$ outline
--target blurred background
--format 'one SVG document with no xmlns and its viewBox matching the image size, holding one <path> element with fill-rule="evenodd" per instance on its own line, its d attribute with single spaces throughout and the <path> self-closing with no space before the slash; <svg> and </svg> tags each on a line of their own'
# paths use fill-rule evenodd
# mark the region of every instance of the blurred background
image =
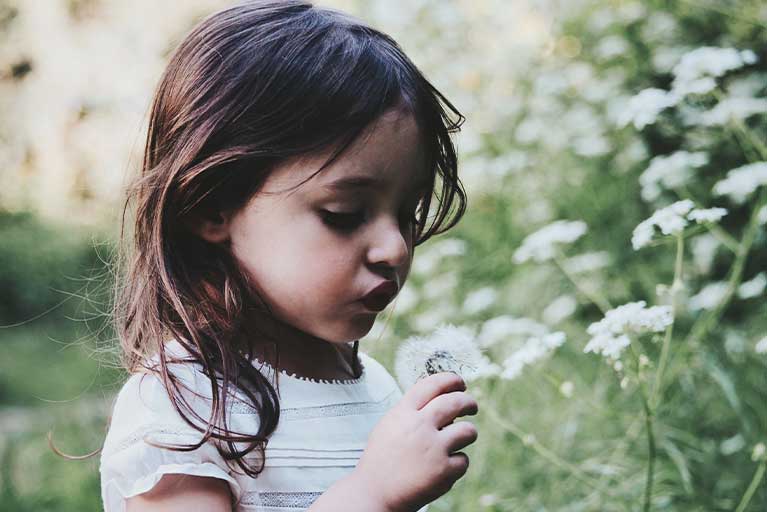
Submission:
<svg viewBox="0 0 767 512">
<path fill-rule="evenodd" d="M 360 346 L 392 370 L 397 344 L 447 321 L 469 328 L 485 346 L 490 359 L 508 371 L 476 380 L 469 388 L 480 401 L 479 440 L 466 450 L 472 467 L 453 489 L 431 506 L 436 511 L 618 511 L 647 509 L 685 511 L 767 511 L 764 444 L 767 440 L 767 346 L 765 198 L 767 179 L 767 4 L 759 0 L 329 0 L 316 3 L 347 10 L 390 34 L 467 119 L 456 139 L 469 211 L 458 227 L 418 248 L 411 278 L 395 304 Z M 47 434 L 64 453 L 81 456 L 101 447 L 113 396 L 125 379 L 108 317 L 115 243 L 119 236 L 124 186 L 140 162 L 151 95 L 170 52 L 199 19 L 231 2 L 220 0 L 0 0 L 0 451 L 0 511 L 101 511 L 97 457 L 69 461 L 52 452 Z M 642 358 L 634 374 L 583 350 L 590 338 L 588 329 L 610 307 L 642 299 L 649 305 L 670 303 L 668 289 L 680 261 L 677 319 L 665 365 L 660 364 L 663 344 L 650 338 L 631 341 Z M 634 250 L 631 233 L 656 210 L 684 197 L 702 208 L 718 206 L 729 211 L 718 225 L 685 230 L 683 255 L 677 260 L 674 241 Z M 588 231 L 558 246 L 557 256 L 536 262 L 513 256 L 531 233 L 557 220 L 583 221 Z M 654 445 L 649 453 L 641 392 L 660 366 L 665 368 L 662 401 L 655 412 Z M 567 341 L 522 361 L 512 356 L 549 334 L 563 332 Z M 646 502 L 647 465 L 653 460 L 653 487 Z M 694 74 L 683 92 L 679 81 Z M 748 164 L 747 172 L 727 174 Z"/>
</svg>

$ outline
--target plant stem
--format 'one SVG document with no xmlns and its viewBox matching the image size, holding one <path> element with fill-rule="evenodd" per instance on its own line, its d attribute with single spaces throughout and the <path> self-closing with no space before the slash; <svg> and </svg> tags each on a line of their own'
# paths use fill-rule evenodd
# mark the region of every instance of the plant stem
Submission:
<svg viewBox="0 0 767 512">
<path fill-rule="evenodd" d="M 649 405 L 646 394 L 640 382 L 640 390 L 645 418 L 645 424 L 647 432 L 648 452 L 648 462 L 643 507 L 643 512 L 649 512 L 651 507 L 651 500 L 654 475 L 654 468 L 655 460 L 657 455 L 654 428 L 654 414 Z"/>
<path fill-rule="evenodd" d="M 713 236 L 723 245 L 733 253 L 737 253 L 738 245 L 738 241 L 717 223 L 705 223 L 705 228 L 710 231 Z M 674 190 L 680 199 L 688 199 L 694 202 L 697 208 L 699 206 L 699 202 L 694 199 L 692 194 L 686 186 L 682 186 Z"/>
<path fill-rule="evenodd" d="M 744 512 L 755 492 L 764 474 L 767 467 L 767 460 L 763 460 L 759 465 L 753 477 L 738 506 L 734 512 Z"/>
<path fill-rule="evenodd" d="M 663 375 L 667 364 L 670 345 L 673 335 L 673 329 L 676 318 L 677 300 L 677 295 L 683 284 L 683 278 L 684 240 L 681 233 L 677 235 L 677 244 L 674 275 L 671 290 L 671 298 L 672 320 L 666 330 L 664 337 L 659 364 L 655 376 L 655 380 L 649 406 L 652 411 L 656 410 L 661 398 L 660 392 Z"/>
<path fill-rule="evenodd" d="M 566 267 L 561 254 L 556 254 L 553 260 L 558 267 L 580 292 L 598 307 L 604 313 L 613 308 L 612 307 L 608 300 L 590 291 L 580 283 L 580 282 Z"/>
<path fill-rule="evenodd" d="M 561 458 L 553 452 L 541 444 L 519 427 L 509 420 L 500 418 L 492 406 L 482 409 L 487 412 L 492 420 L 497 424 L 506 430 L 511 433 L 526 445 L 530 447 L 541 456 L 556 466 L 572 474 L 573 477 L 593 488 L 605 494 L 611 494 L 611 491 L 584 473 L 581 469 L 569 462 Z"/>
</svg>

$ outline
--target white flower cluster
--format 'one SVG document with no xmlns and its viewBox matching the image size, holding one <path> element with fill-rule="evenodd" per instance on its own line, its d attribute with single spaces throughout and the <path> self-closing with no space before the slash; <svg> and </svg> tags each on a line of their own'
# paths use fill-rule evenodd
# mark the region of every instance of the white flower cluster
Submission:
<svg viewBox="0 0 767 512">
<path fill-rule="evenodd" d="M 642 187 L 641 194 L 643 199 L 648 202 L 656 200 L 661 195 L 662 189 L 671 190 L 686 184 L 692 176 L 691 170 L 706 165 L 709 161 L 708 155 L 703 152 L 678 151 L 668 155 L 662 155 L 654 157 L 645 171 L 640 175 L 639 180 Z"/>
<path fill-rule="evenodd" d="M 544 227 L 525 238 L 522 244 L 515 252 L 512 259 L 516 263 L 522 263 L 532 259 L 533 261 L 542 262 L 552 259 L 556 253 L 557 245 L 572 243 L 584 235 L 587 231 L 587 226 L 585 222 L 581 221 L 574 221 L 558 220 Z"/>
<path fill-rule="evenodd" d="M 674 76 L 671 91 L 655 88 L 646 88 L 630 98 L 617 117 L 618 126 L 625 126 L 631 123 L 639 130 L 656 122 L 658 116 L 663 110 L 677 105 L 687 94 L 706 94 L 716 87 L 716 78 L 728 72 L 756 62 L 758 57 L 752 50 L 737 50 L 732 48 L 700 47 L 683 55 L 671 71 Z M 744 118 L 756 113 L 765 112 L 765 105 L 762 99 L 734 98 L 725 100 L 708 112 L 702 115 L 699 122 L 709 126 L 723 123 L 733 117 Z"/>
<path fill-rule="evenodd" d="M 723 216 L 727 214 L 727 210 L 723 208 L 695 209 L 692 200 L 681 200 L 654 212 L 652 216 L 638 224 L 632 233 L 632 246 L 636 250 L 646 246 L 650 243 L 655 235 L 655 227 L 659 229 L 663 235 L 679 234 L 688 225 L 688 221 L 694 221 L 698 223 L 719 221 Z"/>
<path fill-rule="evenodd" d="M 481 347 L 489 347 L 497 344 L 513 336 L 535 336 L 539 337 L 548 334 L 548 330 L 546 326 L 528 318 L 519 318 L 508 315 L 502 315 L 490 319 L 484 322 L 478 336 L 478 342 Z"/>
<path fill-rule="evenodd" d="M 617 124 L 620 126 L 625 126 L 632 122 L 636 129 L 641 130 L 646 126 L 655 123 L 658 115 L 664 110 L 677 104 L 680 98 L 677 95 L 658 88 L 649 88 L 641 91 L 630 98 L 617 117 Z"/>
<path fill-rule="evenodd" d="M 723 125 L 732 120 L 742 120 L 757 114 L 767 113 L 767 99 L 760 98 L 740 97 L 730 97 L 722 100 L 710 110 L 702 113 L 700 117 L 700 125 L 707 126 Z"/>
<path fill-rule="evenodd" d="M 671 71 L 675 77 L 671 89 L 678 94 L 699 93 L 708 92 L 716 86 L 714 78 L 721 76 L 728 72 L 757 62 L 757 55 L 751 50 L 738 50 L 733 48 L 707 47 L 697 48 L 685 54 Z"/>
<path fill-rule="evenodd" d="M 619 359 L 621 353 L 631 342 L 630 335 L 634 334 L 638 335 L 650 332 L 660 332 L 667 328 L 673 321 L 673 314 L 670 306 L 654 306 L 647 309 L 645 300 L 625 304 L 607 312 L 602 320 L 592 324 L 588 327 L 587 331 L 592 337 L 584 349 L 585 353 L 593 352 L 611 359 Z"/>
<path fill-rule="evenodd" d="M 513 379 L 520 375 L 524 367 L 539 361 L 549 356 L 554 350 L 565 342 L 566 338 L 564 332 L 558 331 L 559 332 L 550 333 L 540 337 L 534 337 L 528 338 L 524 344 L 505 359 L 503 363 L 503 371 L 501 374 L 501 378 L 509 380 Z"/>
<path fill-rule="evenodd" d="M 492 362 L 486 357 L 475 343 L 471 330 L 465 327 L 458 327 L 448 324 L 441 324 L 430 337 L 415 336 L 407 339 L 398 347 L 395 359 L 395 374 L 403 390 L 410 388 L 417 380 L 432 374 L 442 372 L 455 372 L 468 382 L 483 376 L 494 375 L 500 373 L 500 367 Z"/>
<path fill-rule="evenodd" d="M 744 203 L 751 194 L 760 186 L 767 184 L 767 162 L 764 161 L 747 164 L 731 170 L 728 172 L 726 178 L 716 183 L 713 188 L 714 195 L 726 195 L 734 202 L 738 204 Z"/>
<path fill-rule="evenodd" d="M 767 336 L 766 336 L 760 340 L 756 343 L 755 348 L 756 353 L 763 354 L 767 354 Z"/>
<path fill-rule="evenodd" d="M 688 302 L 688 306 L 691 311 L 707 310 L 711 310 L 717 307 L 726 294 L 728 289 L 728 284 L 723 281 L 717 281 L 706 284 L 696 295 L 689 298 Z"/>
</svg>

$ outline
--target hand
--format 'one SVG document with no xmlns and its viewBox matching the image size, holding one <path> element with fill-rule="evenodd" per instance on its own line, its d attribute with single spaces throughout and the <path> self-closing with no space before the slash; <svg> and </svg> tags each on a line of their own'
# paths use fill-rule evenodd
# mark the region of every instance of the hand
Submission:
<svg viewBox="0 0 767 512">
<path fill-rule="evenodd" d="M 379 421 L 370 434 L 367 446 L 354 471 L 357 482 L 379 501 L 385 510 L 393 512 L 412 512 L 433 501 L 450 490 L 455 482 L 466 473 L 469 463 L 468 455 L 458 451 L 474 442 L 478 436 L 477 428 L 468 421 L 453 422 L 458 416 L 473 415 L 478 412 L 478 403 L 465 391 L 466 387 L 462 377 L 450 372 L 442 372 L 422 378 L 408 390 L 397 404 Z"/>
</svg>

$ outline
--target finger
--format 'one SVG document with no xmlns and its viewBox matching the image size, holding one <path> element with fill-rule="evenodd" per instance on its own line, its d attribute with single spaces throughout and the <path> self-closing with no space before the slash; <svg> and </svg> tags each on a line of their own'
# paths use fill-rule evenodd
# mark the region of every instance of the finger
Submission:
<svg viewBox="0 0 767 512">
<path fill-rule="evenodd" d="M 439 372 L 419 380 L 404 394 L 402 400 L 404 403 L 417 410 L 421 409 L 435 397 L 453 391 L 461 391 L 466 389 L 466 385 L 463 379 L 457 374 L 450 372 Z"/>
<path fill-rule="evenodd" d="M 478 431 L 476 427 L 473 423 L 466 421 L 458 421 L 443 428 L 439 433 L 440 437 L 445 440 L 448 455 L 464 448 L 476 441 L 478 437 Z"/>
<path fill-rule="evenodd" d="M 424 413 L 429 416 L 432 423 L 438 430 L 450 424 L 459 416 L 476 414 L 478 410 L 478 405 L 472 396 L 463 391 L 454 391 L 437 396 L 433 399 L 420 410 Z"/>
<path fill-rule="evenodd" d="M 469 466 L 469 457 L 463 452 L 457 452 L 448 456 L 448 466 L 451 472 L 455 477 L 456 479 L 459 478 L 465 474 Z"/>
</svg>

